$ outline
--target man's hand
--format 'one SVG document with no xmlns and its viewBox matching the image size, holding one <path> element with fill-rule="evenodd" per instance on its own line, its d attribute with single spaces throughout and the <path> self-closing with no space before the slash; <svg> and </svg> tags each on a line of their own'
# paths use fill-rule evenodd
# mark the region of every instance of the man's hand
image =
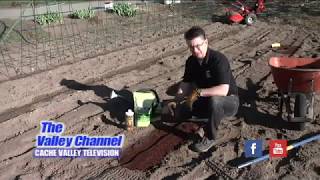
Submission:
<svg viewBox="0 0 320 180">
<path fill-rule="evenodd" d="M 193 90 L 192 94 L 188 97 L 186 102 L 187 106 L 191 109 L 189 110 L 192 110 L 192 106 L 195 101 L 200 97 L 200 90 L 198 89 L 194 89 L 196 90 Z"/>
<path fill-rule="evenodd" d="M 169 102 L 171 103 L 167 103 L 169 104 L 167 105 L 171 115 L 174 116 L 174 114 L 177 104 L 176 102 Z"/>
</svg>

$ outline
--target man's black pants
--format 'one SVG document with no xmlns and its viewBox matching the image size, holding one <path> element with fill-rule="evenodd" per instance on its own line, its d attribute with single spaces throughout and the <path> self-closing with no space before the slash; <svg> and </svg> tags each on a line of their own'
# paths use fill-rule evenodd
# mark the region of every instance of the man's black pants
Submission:
<svg viewBox="0 0 320 180">
<path fill-rule="evenodd" d="M 204 129 L 206 135 L 208 139 L 215 139 L 217 134 L 219 124 L 224 117 L 230 117 L 236 115 L 239 105 L 239 100 L 238 96 L 233 95 L 229 96 L 221 96 L 205 97 L 201 97 L 193 103 L 192 110 L 187 107 L 185 103 L 178 105 L 175 111 L 175 119 L 179 121 L 188 119 L 194 116 L 201 118 L 208 118 L 208 122 L 205 124 Z"/>
</svg>

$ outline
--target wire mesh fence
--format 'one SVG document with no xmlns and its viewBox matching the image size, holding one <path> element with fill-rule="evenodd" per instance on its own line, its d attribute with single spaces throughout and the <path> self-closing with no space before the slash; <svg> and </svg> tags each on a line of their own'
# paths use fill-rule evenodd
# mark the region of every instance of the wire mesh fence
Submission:
<svg viewBox="0 0 320 180">
<path fill-rule="evenodd" d="M 0 0 L 0 82 L 3 81 L 47 70 L 65 64 L 72 63 L 103 54 L 125 48 L 144 44 L 150 42 L 182 32 L 193 25 L 204 25 L 212 22 L 216 16 L 215 12 L 223 10 L 227 1 L 223 0 L 191 1 L 186 0 L 118 1 L 113 0 L 114 5 L 121 3 L 131 3 L 135 7 L 137 14 L 132 17 L 119 16 L 115 11 L 105 9 L 106 1 L 90 1 L 80 0 L 76 1 L 70 0 L 66 1 L 60 0 L 5 1 Z M 283 17 L 294 19 L 294 22 L 302 22 L 305 26 L 306 16 L 319 17 L 319 10 L 320 2 L 316 0 L 306 0 L 302 1 L 294 0 L 298 2 L 290 6 L 285 0 L 275 0 L 266 4 L 268 10 L 264 15 L 265 19 L 270 19 L 270 17 Z M 94 16 L 87 19 L 78 19 L 71 16 L 76 11 L 87 9 L 94 11 Z M 41 18 L 51 13 L 56 15 L 60 18 L 58 22 L 42 24 Z M 318 21 L 312 20 L 307 28 L 313 28 L 318 29 L 319 25 Z"/>
<path fill-rule="evenodd" d="M 131 1 L 128 3 L 133 4 L 137 12 L 135 16 L 131 17 L 120 16 L 112 10 L 106 10 L 104 1 L 30 1 L 16 4 L 14 8 L 7 9 L 5 8 L 0 9 L 0 14 L 5 14 L 0 20 L 0 81 L 6 80 L 50 69 L 65 64 L 72 63 L 102 54 L 129 47 L 140 45 L 160 39 L 167 36 L 181 32 L 192 25 L 204 25 L 211 21 L 211 13 L 216 6 L 214 1 L 204 1 L 200 2 L 186 1 L 181 1 L 167 5 L 161 2 L 141 1 Z M 87 19 L 77 19 L 70 16 L 74 11 L 88 8 L 94 11 L 94 16 Z M 57 13 L 61 16 L 61 20 L 57 22 L 40 25 L 38 20 L 49 13 Z M 125 2 L 114 1 L 114 4 Z"/>
</svg>

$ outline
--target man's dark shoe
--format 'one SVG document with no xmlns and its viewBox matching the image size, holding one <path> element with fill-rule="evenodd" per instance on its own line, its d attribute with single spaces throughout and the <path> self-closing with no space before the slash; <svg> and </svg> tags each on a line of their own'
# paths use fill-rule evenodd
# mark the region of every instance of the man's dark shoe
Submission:
<svg viewBox="0 0 320 180">
<path fill-rule="evenodd" d="M 215 140 L 210 140 L 206 137 L 202 137 L 204 138 L 199 142 L 195 144 L 194 143 L 193 149 L 198 152 L 206 152 L 217 143 L 216 142 Z"/>
</svg>

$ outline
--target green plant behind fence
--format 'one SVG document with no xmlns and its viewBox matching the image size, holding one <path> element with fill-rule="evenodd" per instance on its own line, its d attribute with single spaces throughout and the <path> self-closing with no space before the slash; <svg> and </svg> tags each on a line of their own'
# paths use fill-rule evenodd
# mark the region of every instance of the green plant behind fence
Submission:
<svg viewBox="0 0 320 180">
<path fill-rule="evenodd" d="M 95 13 L 92 9 L 88 8 L 88 9 L 77 10 L 71 14 L 72 19 L 73 18 L 86 19 L 88 19 L 94 17 Z"/>
<path fill-rule="evenodd" d="M 55 12 L 46 12 L 48 13 L 36 16 L 36 22 L 40 24 L 41 25 L 47 25 L 52 23 L 56 23 L 57 22 L 62 23 L 63 19 L 63 15 L 61 13 Z"/>
<path fill-rule="evenodd" d="M 132 5 L 128 3 L 118 3 L 113 6 L 113 8 L 114 12 L 120 16 L 124 16 L 131 17 L 135 16 L 137 13 L 137 12 L 136 8 Z"/>
</svg>

